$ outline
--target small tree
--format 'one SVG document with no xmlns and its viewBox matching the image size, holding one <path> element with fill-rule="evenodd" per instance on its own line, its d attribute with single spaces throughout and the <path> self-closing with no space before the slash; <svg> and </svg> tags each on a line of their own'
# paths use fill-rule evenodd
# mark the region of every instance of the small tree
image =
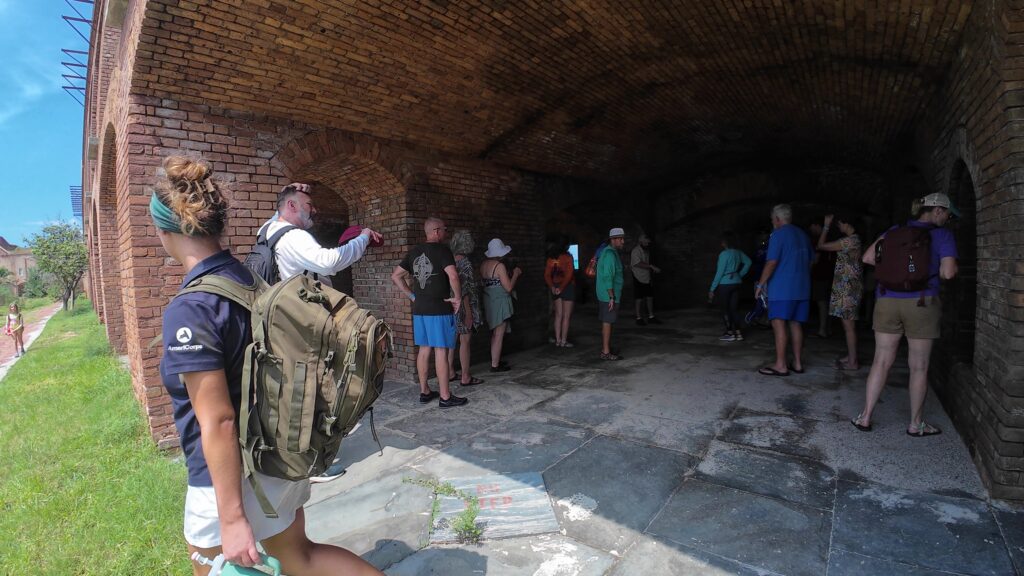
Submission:
<svg viewBox="0 0 1024 576">
<path fill-rule="evenodd" d="M 52 274 L 59 286 L 64 310 L 73 309 L 75 290 L 88 266 L 88 254 L 81 229 L 71 222 L 58 222 L 44 227 L 42 233 L 33 235 L 29 241 L 37 266 L 41 272 Z"/>
<path fill-rule="evenodd" d="M 51 292 L 56 292 L 55 287 L 56 283 L 52 275 L 41 272 L 38 268 L 33 267 L 28 270 L 27 279 L 25 283 L 23 292 L 24 296 L 32 298 L 39 298 L 51 295 Z"/>
<path fill-rule="evenodd" d="M 4 268 L 0 268 L 0 285 L 13 284 L 14 280 L 13 274 L 8 269 Z"/>
</svg>

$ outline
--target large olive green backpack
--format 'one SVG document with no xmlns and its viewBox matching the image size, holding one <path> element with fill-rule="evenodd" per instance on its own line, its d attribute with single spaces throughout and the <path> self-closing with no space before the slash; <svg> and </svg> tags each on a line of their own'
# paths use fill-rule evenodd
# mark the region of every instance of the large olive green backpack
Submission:
<svg viewBox="0 0 1024 576">
<path fill-rule="evenodd" d="M 319 474 L 332 464 L 342 440 L 369 410 L 373 437 L 380 445 L 372 420 L 372 405 L 382 392 L 386 361 L 394 354 L 391 327 L 358 306 L 353 298 L 301 274 L 269 287 L 260 277 L 249 287 L 216 275 L 201 276 L 182 289 L 179 294 L 201 291 L 224 296 L 247 308 L 251 312 L 252 342 L 245 351 L 239 429 L 243 468 L 267 517 L 278 517 L 252 471 L 287 480 L 300 480 Z"/>
</svg>

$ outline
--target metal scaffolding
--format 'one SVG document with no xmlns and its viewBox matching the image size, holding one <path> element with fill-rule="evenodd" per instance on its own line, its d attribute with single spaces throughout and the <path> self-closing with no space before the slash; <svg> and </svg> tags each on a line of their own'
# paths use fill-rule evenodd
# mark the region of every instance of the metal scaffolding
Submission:
<svg viewBox="0 0 1024 576">
<path fill-rule="evenodd" d="M 62 48 L 61 52 L 69 59 L 60 62 L 69 72 L 61 75 L 65 83 L 62 88 L 80 104 L 84 106 L 87 80 L 89 50 Z M 85 16 L 72 2 L 80 4 L 88 4 L 91 8 L 94 4 L 93 0 L 65 0 L 66 4 L 70 7 L 74 15 L 66 14 L 61 17 L 85 42 L 88 48 L 90 44 L 88 33 L 91 33 L 92 19 Z M 79 27 L 85 24 L 86 34 Z"/>
</svg>

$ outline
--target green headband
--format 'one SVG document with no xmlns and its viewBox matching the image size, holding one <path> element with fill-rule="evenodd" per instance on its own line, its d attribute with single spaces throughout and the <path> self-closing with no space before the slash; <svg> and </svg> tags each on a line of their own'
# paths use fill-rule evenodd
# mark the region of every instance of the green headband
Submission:
<svg viewBox="0 0 1024 576">
<path fill-rule="evenodd" d="M 166 205 L 160 200 L 157 193 L 153 192 L 149 206 L 150 213 L 154 223 L 159 229 L 170 232 L 178 233 L 182 233 L 180 218 Z"/>
</svg>

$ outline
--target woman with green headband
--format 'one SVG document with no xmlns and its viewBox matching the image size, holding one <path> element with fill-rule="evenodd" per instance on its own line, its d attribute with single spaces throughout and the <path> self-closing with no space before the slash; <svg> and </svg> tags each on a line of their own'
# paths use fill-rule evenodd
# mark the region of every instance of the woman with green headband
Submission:
<svg viewBox="0 0 1024 576">
<path fill-rule="evenodd" d="M 279 515 L 268 519 L 263 513 L 248 482 L 243 482 L 238 434 L 242 371 L 245 349 L 251 341 L 251 328 L 248 310 L 238 304 L 215 294 L 196 292 L 175 297 L 163 312 L 164 351 L 160 366 L 161 379 L 171 398 L 174 418 L 188 470 L 188 486 L 185 502 L 184 534 L 190 553 L 211 559 L 222 553 L 230 563 L 247 567 L 261 563 L 255 542 L 280 561 L 285 574 L 327 574 L 381 575 L 375 568 L 347 550 L 312 542 L 306 537 L 303 506 L 310 494 L 308 479 L 296 482 L 260 475 L 261 484 Z M 228 205 L 206 162 L 171 156 L 163 162 L 165 177 L 151 197 L 149 209 L 161 243 L 169 255 L 184 266 L 183 286 L 204 275 L 219 275 L 247 286 L 254 281 L 250 272 L 219 243 L 226 224 Z M 193 574 L 206 575 L 210 567 L 193 562 Z"/>
</svg>

